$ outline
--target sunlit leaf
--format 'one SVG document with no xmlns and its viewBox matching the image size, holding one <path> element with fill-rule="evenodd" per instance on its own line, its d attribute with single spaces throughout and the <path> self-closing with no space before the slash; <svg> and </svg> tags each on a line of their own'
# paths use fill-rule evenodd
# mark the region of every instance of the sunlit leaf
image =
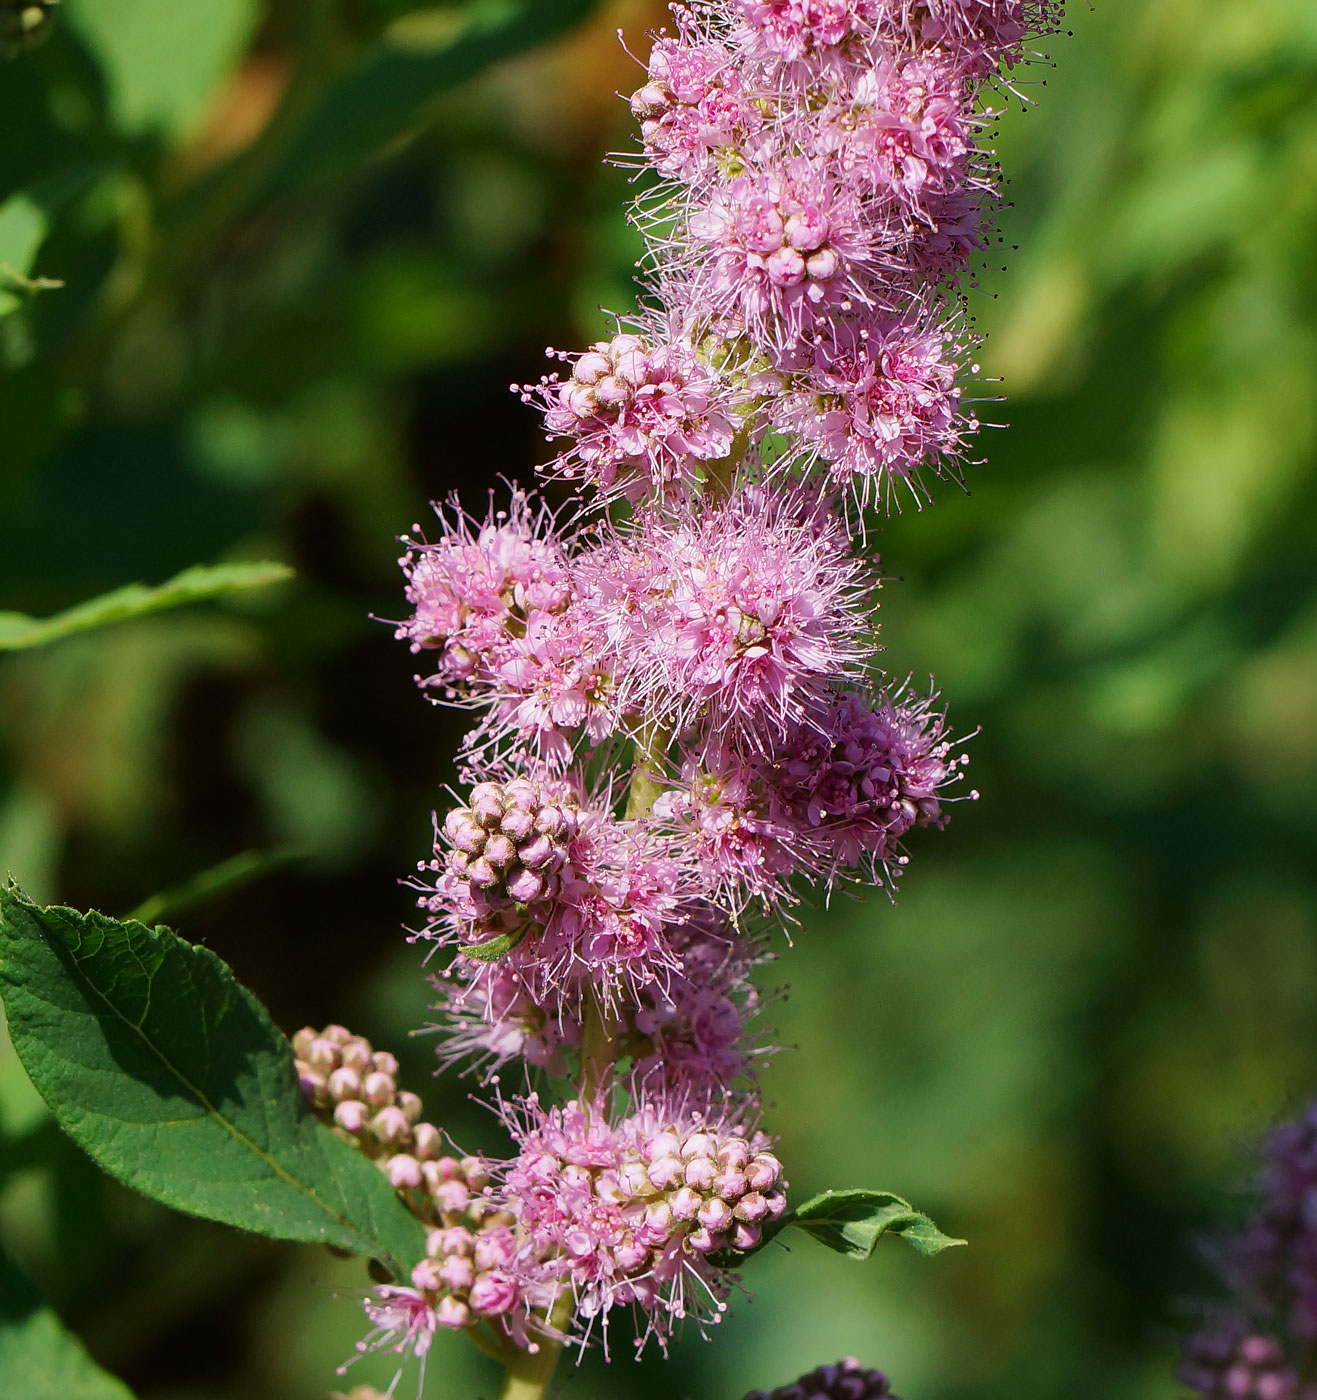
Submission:
<svg viewBox="0 0 1317 1400">
<path fill-rule="evenodd" d="M 187 131 L 203 113 L 218 86 L 246 45 L 260 14 L 255 0 L 80 0 L 69 7 L 69 19 L 99 59 L 106 81 L 112 114 L 119 131 L 132 137 L 158 131 L 169 138 Z"/>
</svg>

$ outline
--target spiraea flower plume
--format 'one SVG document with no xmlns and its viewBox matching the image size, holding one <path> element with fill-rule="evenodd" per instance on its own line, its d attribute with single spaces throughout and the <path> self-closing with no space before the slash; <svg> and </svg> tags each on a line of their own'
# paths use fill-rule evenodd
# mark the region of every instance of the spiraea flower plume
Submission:
<svg viewBox="0 0 1317 1400">
<path fill-rule="evenodd" d="M 603 1337 L 619 1310 L 635 1315 L 637 1341 L 665 1344 L 683 1317 L 707 1327 L 725 1314 L 739 1261 L 769 1241 L 788 1213 L 783 1167 L 760 1129 L 759 1070 L 772 1047 L 752 973 L 776 956 L 773 927 L 807 891 L 845 881 L 893 890 L 915 828 L 943 828 L 965 762 L 936 693 L 882 677 L 875 605 L 885 575 L 864 533 L 873 509 L 927 504 L 937 478 L 959 479 L 979 422 L 970 390 L 975 344 L 965 303 L 999 195 L 987 137 L 997 106 L 1016 90 L 1032 37 L 1051 30 L 1060 11 L 1034 0 L 685 0 L 653 42 L 630 107 L 640 123 L 633 216 L 649 247 L 640 303 L 583 351 L 548 351 L 557 368 L 516 392 L 541 415 L 555 453 L 542 472 L 576 492 L 556 513 L 526 489 L 474 516 L 453 500 L 403 541 L 408 614 L 396 630 L 415 655 L 425 696 L 472 713 L 454 790 L 414 878 L 436 996 L 438 1061 L 482 1075 L 512 1142 L 501 1163 L 452 1153 L 393 1080 L 397 1066 L 336 1026 L 298 1039 L 303 1084 L 313 1108 L 376 1162 L 429 1232 L 428 1258 L 369 1298 L 367 1348 L 423 1357 L 440 1330 L 467 1331 L 499 1355 L 550 1356 L 522 1393 L 542 1395 L 558 1347 Z M 773 1395 L 887 1396 L 884 1377 L 843 1361 Z M 519 1094 L 506 1086 L 515 1066 L 529 1081 Z"/>
</svg>

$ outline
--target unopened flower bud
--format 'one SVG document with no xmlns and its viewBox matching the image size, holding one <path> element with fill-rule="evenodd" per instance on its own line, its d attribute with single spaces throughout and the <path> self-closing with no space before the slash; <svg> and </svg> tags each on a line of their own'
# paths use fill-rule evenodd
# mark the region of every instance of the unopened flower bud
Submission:
<svg viewBox="0 0 1317 1400">
<path fill-rule="evenodd" d="M 497 1272 L 479 1274 L 470 1287 L 468 1301 L 473 1311 L 482 1316 L 497 1316 L 508 1312 L 516 1305 L 519 1295 L 517 1285 L 507 1275 Z"/>
<path fill-rule="evenodd" d="M 456 1331 L 463 1330 L 470 1322 L 470 1311 L 467 1305 L 453 1295 L 447 1295 L 440 1300 L 435 1309 L 436 1320 L 441 1326 Z"/>
<path fill-rule="evenodd" d="M 516 1257 L 516 1245 L 513 1235 L 507 1230 L 483 1230 L 474 1236 L 473 1257 L 476 1271 L 483 1272 L 509 1267 Z"/>
<path fill-rule="evenodd" d="M 470 800 L 470 809 L 478 823 L 486 829 L 496 828 L 501 822 L 504 812 L 504 803 L 502 791 L 497 783 L 480 783 L 473 789 Z"/>
<path fill-rule="evenodd" d="M 444 825 L 445 833 L 457 849 L 471 856 L 479 855 L 483 851 L 487 835 L 485 828 L 476 821 L 472 813 L 467 809 L 451 809 L 446 815 Z"/>
<path fill-rule="evenodd" d="M 594 385 L 603 375 L 610 373 L 611 365 L 607 357 L 598 351 L 589 351 L 580 357 L 573 370 L 573 378 L 583 385 Z"/>
<path fill-rule="evenodd" d="M 405 1154 L 396 1154 L 387 1161 L 386 1174 L 391 1185 L 397 1190 L 407 1190 L 418 1189 L 422 1184 L 423 1179 L 420 1164 L 415 1157 Z"/>
<path fill-rule="evenodd" d="M 768 1213 L 768 1203 L 764 1196 L 757 1192 L 749 1192 L 742 1196 L 736 1202 L 733 1208 L 735 1216 L 744 1222 L 755 1223 L 765 1218 Z"/>
<path fill-rule="evenodd" d="M 419 1262 L 413 1269 L 411 1273 L 411 1282 L 414 1287 L 424 1292 L 438 1292 L 442 1286 L 440 1266 L 433 1260 L 428 1258 Z"/>
<path fill-rule="evenodd" d="M 695 1157 L 687 1163 L 684 1172 L 684 1183 L 701 1191 L 708 1191 L 711 1187 L 717 1172 L 716 1166 L 712 1159 L 707 1157 Z"/>
<path fill-rule="evenodd" d="M 710 1134 L 703 1132 L 696 1132 L 686 1137 L 682 1144 L 681 1155 L 687 1162 L 697 1157 L 712 1158 L 717 1145 L 715 1138 Z"/>
<path fill-rule="evenodd" d="M 412 1128 L 414 1156 L 423 1161 L 429 1160 L 438 1156 L 441 1149 L 442 1135 L 440 1131 L 435 1125 L 428 1122 L 416 1122 Z"/>
<path fill-rule="evenodd" d="M 722 1199 L 715 1197 L 704 1202 L 697 1214 L 697 1219 L 702 1226 L 716 1233 L 724 1232 L 731 1226 L 733 1217 L 732 1208 Z"/>
<path fill-rule="evenodd" d="M 410 1127 L 403 1112 L 395 1106 L 388 1106 L 381 1109 L 371 1121 L 370 1127 L 373 1136 L 383 1145 L 403 1144 L 410 1138 Z"/>
<path fill-rule="evenodd" d="M 653 1161 L 648 1168 L 648 1179 L 655 1189 L 665 1190 L 683 1180 L 684 1165 L 678 1156 L 666 1156 Z"/>
<path fill-rule="evenodd" d="M 471 1259 L 459 1254 L 446 1255 L 439 1263 L 437 1272 L 444 1285 L 454 1291 L 464 1291 L 470 1287 L 475 1277 L 475 1271 Z"/>
<path fill-rule="evenodd" d="M 833 248 L 823 248 L 809 256 L 805 265 L 809 277 L 816 281 L 827 281 L 835 278 L 840 268 L 840 258 Z"/>
<path fill-rule="evenodd" d="M 761 1231 L 759 1227 L 742 1221 L 736 1221 L 733 1225 L 730 1238 L 730 1243 L 733 1248 L 740 1251 L 747 1251 L 758 1247 L 761 1241 Z"/>
<path fill-rule="evenodd" d="M 373 1054 L 369 1042 L 359 1037 L 352 1037 L 341 1048 L 341 1060 L 344 1065 L 362 1074 L 369 1073 L 373 1067 Z"/>
<path fill-rule="evenodd" d="M 752 1190 L 766 1192 L 776 1185 L 781 1177 L 781 1165 L 775 1158 L 767 1154 L 760 1154 L 753 1158 L 746 1168 L 745 1175 L 748 1186 Z"/>
<path fill-rule="evenodd" d="M 328 1079 L 328 1089 L 335 1100 L 353 1099 L 361 1097 L 362 1080 L 360 1074 L 354 1069 L 342 1066 L 331 1073 Z"/>
<path fill-rule="evenodd" d="M 293 1035 L 291 1042 L 295 1055 L 298 1059 L 306 1060 L 311 1046 L 317 1038 L 317 1032 L 312 1027 L 304 1027 Z"/>
<path fill-rule="evenodd" d="M 369 1111 L 366 1105 L 357 1100 L 345 1100 L 336 1105 L 333 1115 L 334 1122 L 348 1133 L 358 1134 L 364 1131 L 368 1121 Z"/>
<path fill-rule="evenodd" d="M 477 1156 L 468 1155 L 462 1158 L 457 1167 L 461 1176 L 472 1190 L 481 1190 L 489 1182 L 489 1175 L 486 1163 L 483 1159 Z"/>
<path fill-rule="evenodd" d="M 669 1203 L 673 1216 L 679 1220 L 688 1221 L 695 1219 L 702 1203 L 702 1199 L 696 1191 L 689 1187 L 683 1186 L 671 1196 Z"/>
<path fill-rule="evenodd" d="M 540 898 L 544 893 L 546 886 L 545 878 L 538 870 L 522 867 L 507 879 L 506 888 L 509 896 L 520 904 L 530 903 Z"/>
<path fill-rule="evenodd" d="M 306 1060 L 314 1068 L 328 1073 L 337 1068 L 341 1062 L 340 1048 L 333 1042 L 322 1036 L 313 1040 L 307 1049 Z"/>
<path fill-rule="evenodd" d="M 391 1075 L 376 1070 L 367 1075 L 362 1083 L 361 1097 L 367 1102 L 379 1108 L 393 1103 L 396 1092 L 396 1084 Z"/>
<path fill-rule="evenodd" d="M 465 1210 L 470 1200 L 470 1193 L 465 1183 L 457 1180 L 440 1182 L 437 1190 L 432 1193 L 438 1208 L 445 1213 L 457 1213 Z"/>
<path fill-rule="evenodd" d="M 396 1096 L 396 1104 L 403 1112 L 409 1123 L 415 1127 L 423 1110 L 422 1102 L 419 1096 L 409 1091 L 399 1091 Z"/>
</svg>

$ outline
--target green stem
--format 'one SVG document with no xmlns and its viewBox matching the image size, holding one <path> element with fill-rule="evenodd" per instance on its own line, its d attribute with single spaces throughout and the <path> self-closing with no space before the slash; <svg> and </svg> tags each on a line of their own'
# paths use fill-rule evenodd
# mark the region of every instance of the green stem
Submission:
<svg viewBox="0 0 1317 1400">
<path fill-rule="evenodd" d="M 563 1346 L 561 1341 L 550 1338 L 543 1340 L 535 1353 L 519 1351 L 507 1361 L 500 1400 L 543 1400 L 549 1389 Z M 570 1291 L 564 1290 L 550 1311 L 547 1321 L 557 1332 L 564 1332 L 571 1321 L 574 1308 L 574 1300 Z"/>
</svg>

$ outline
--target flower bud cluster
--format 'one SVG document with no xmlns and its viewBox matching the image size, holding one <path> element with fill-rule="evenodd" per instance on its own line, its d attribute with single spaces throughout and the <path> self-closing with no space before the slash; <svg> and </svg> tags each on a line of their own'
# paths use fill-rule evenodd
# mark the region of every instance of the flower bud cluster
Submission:
<svg viewBox="0 0 1317 1400">
<path fill-rule="evenodd" d="M 396 1088 L 397 1059 L 388 1052 L 374 1051 L 368 1041 L 335 1024 L 318 1031 L 308 1026 L 292 1037 L 297 1070 L 304 1095 L 315 1111 L 337 1134 L 377 1163 L 395 1189 L 405 1194 L 421 1218 L 439 1221 L 465 1212 L 490 1181 L 485 1163 L 477 1157 L 456 1158 L 443 1152 L 444 1137 L 437 1125 L 421 1120 L 422 1105 L 418 1095 Z"/>
<path fill-rule="evenodd" d="M 769 1391 L 750 1391 L 743 1400 L 899 1400 L 891 1393 L 889 1379 L 879 1370 L 866 1368 L 853 1358 L 846 1358 L 834 1365 L 820 1366 L 792 1383 Z"/>
<path fill-rule="evenodd" d="M 412 1270 L 411 1282 L 434 1310 L 439 1325 L 458 1331 L 480 1318 L 503 1317 L 523 1307 L 526 1293 L 517 1273 L 519 1241 L 512 1227 L 514 1216 L 493 1210 L 477 1210 L 470 1215 L 467 1224 L 454 1224 L 431 1230 L 427 1240 L 427 1257 Z"/>
<path fill-rule="evenodd" d="M 552 896 L 571 841 L 579 830 L 579 813 L 573 794 L 558 784 L 555 791 L 527 778 L 515 778 L 505 784 L 487 781 L 477 784 L 471 793 L 468 806 L 451 809 L 445 818 L 444 831 L 452 847 L 447 858 L 448 873 L 473 909 L 484 914 L 516 904 L 525 905 Z"/>
<path fill-rule="evenodd" d="M 544 1260 L 550 1275 L 568 1279 L 587 1315 L 605 1314 L 616 1306 L 639 1302 L 650 1314 L 650 1325 L 661 1338 L 668 1321 L 700 1307 L 700 1296 L 717 1301 L 705 1321 L 717 1321 L 727 1289 L 719 1256 L 754 1249 L 786 1211 L 786 1180 L 766 1138 L 698 1114 L 663 1117 L 661 1106 L 652 1106 L 616 1124 L 609 1123 L 601 1103 L 585 1107 L 578 1100 L 546 1110 L 534 1094 L 509 1115 L 508 1125 L 521 1151 L 503 1174 L 504 1198 L 517 1204 L 519 1221 L 534 1254 Z"/>
<path fill-rule="evenodd" d="M 1311 1104 L 1293 1120 L 1278 1126 L 1261 1140 L 1262 1164 L 1255 1183 L 1258 1203 L 1223 1250 L 1224 1280 L 1232 1296 L 1230 1303 L 1206 1308 L 1201 1325 L 1182 1346 L 1179 1378 L 1207 1400 L 1317 1400 L 1317 1378 L 1296 1362 L 1303 1357 L 1310 1366 L 1317 1349 L 1317 1103 Z"/>
</svg>

